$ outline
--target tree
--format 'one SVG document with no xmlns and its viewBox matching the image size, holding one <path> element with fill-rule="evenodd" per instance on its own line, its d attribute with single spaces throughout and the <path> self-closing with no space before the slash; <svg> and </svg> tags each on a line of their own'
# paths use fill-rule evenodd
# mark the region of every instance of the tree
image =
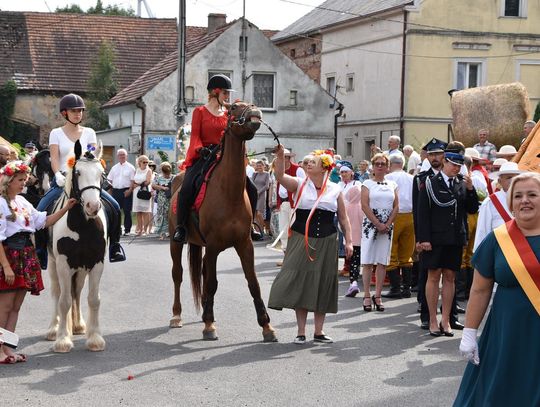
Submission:
<svg viewBox="0 0 540 407">
<path fill-rule="evenodd" d="M 115 78 L 117 71 L 114 63 L 115 53 L 113 45 L 107 41 L 103 41 L 100 46 L 98 53 L 98 57 L 92 65 L 91 70 L 90 77 L 88 81 L 88 87 L 87 110 L 88 114 L 87 125 L 96 130 L 103 130 L 108 128 L 108 116 L 100 109 L 102 105 L 116 94 L 118 89 L 118 84 Z"/>
<path fill-rule="evenodd" d="M 104 7 L 101 0 L 97 0 L 95 7 L 89 7 L 85 13 L 80 6 L 76 4 L 72 4 L 61 8 L 57 7 L 55 11 L 58 13 L 68 13 L 91 14 L 105 15 L 126 16 L 135 16 L 134 10 L 130 7 L 125 9 L 118 5 L 109 5 Z"/>
<path fill-rule="evenodd" d="M 57 13 L 74 13 L 83 14 L 84 12 L 80 6 L 76 4 L 70 4 L 72 5 L 67 5 L 61 8 L 62 7 L 57 7 L 55 11 Z"/>
<path fill-rule="evenodd" d="M 17 86 L 14 80 L 8 80 L 0 89 L 0 135 L 4 137 L 9 140 L 13 137 L 13 132 L 14 124 L 11 118 L 14 112 L 15 103 L 17 90 Z"/>
<path fill-rule="evenodd" d="M 536 122 L 538 122 L 540 119 L 540 102 L 539 102 L 536 107 L 533 120 Z"/>
</svg>

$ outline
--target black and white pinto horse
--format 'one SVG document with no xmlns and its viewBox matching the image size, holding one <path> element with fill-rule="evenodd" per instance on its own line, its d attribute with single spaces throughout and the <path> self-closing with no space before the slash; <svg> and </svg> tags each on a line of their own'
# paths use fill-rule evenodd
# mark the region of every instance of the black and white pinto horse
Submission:
<svg viewBox="0 0 540 407">
<path fill-rule="evenodd" d="M 92 351 L 101 351 L 105 349 L 105 341 L 101 335 L 99 321 L 99 309 L 100 305 L 99 286 L 104 266 L 107 242 L 107 230 L 105 214 L 100 200 L 101 184 L 104 169 L 101 162 L 101 144 L 94 152 L 88 151 L 84 154 L 78 140 L 75 145 L 75 163 L 66 176 L 65 192 L 55 205 L 55 211 L 64 206 L 69 198 L 76 198 L 79 202 L 71 209 L 53 226 L 49 229 L 48 262 L 48 269 L 50 273 L 54 306 L 53 316 L 46 338 L 55 342 L 53 348 L 54 352 L 69 352 L 73 347 L 71 334 L 87 334 L 86 347 Z M 88 300 L 88 324 L 86 325 L 81 315 L 80 302 L 81 292 L 87 276 L 89 281 Z"/>
</svg>

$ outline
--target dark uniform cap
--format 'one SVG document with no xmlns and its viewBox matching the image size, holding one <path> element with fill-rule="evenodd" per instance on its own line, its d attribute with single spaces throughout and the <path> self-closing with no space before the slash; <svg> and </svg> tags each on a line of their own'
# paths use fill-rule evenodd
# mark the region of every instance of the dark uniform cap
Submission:
<svg viewBox="0 0 540 407">
<path fill-rule="evenodd" d="M 447 147 L 447 143 L 438 139 L 434 138 L 433 139 L 429 141 L 426 145 L 422 147 L 422 150 L 427 151 L 427 153 L 443 153 Z"/>
<path fill-rule="evenodd" d="M 232 83 L 230 79 L 225 75 L 221 74 L 217 74 L 217 75 L 212 76 L 209 81 L 207 86 L 207 90 L 220 89 L 230 91 L 234 91 L 232 88 Z"/>
<path fill-rule="evenodd" d="M 24 147 L 27 148 L 36 148 L 36 145 L 32 142 L 27 142 Z"/>
<path fill-rule="evenodd" d="M 444 155 L 445 159 L 453 164 L 458 165 L 463 165 L 464 163 L 464 156 L 461 154 L 447 151 Z"/>
</svg>

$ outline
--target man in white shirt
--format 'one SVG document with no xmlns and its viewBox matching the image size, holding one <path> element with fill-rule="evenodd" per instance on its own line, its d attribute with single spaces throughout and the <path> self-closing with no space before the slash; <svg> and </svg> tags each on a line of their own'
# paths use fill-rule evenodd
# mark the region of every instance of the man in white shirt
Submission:
<svg viewBox="0 0 540 407">
<path fill-rule="evenodd" d="M 129 235 L 132 225 L 131 215 L 132 203 L 132 180 L 136 171 L 133 165 L 127 162 L 127 151 L 124 149 L 118 149 L 117 154 L 118 163 L 112 167 L 107 177 L 112 186 L 112 195 L 121 207 L 124 214 L 124 235 Z"/>
<path fill-rule="evenodd" d="M 382 297 L 389 298 L 410 298 L 412 259 L 415 243 L 412 198 L 413 184 L 414 177 L 403 170 L 404 162 L 402 156 L 395 154 L 390 157 L 390 174 L 386 175 L 385 179 L 393 181 L 398 185 L 398 194 L 399 210 L 394 223 L 394 228 L 392 240 L 390 263 L 387 268 L 387 272 L 391 287 L 389 291 L 383 294 Z"/>
<path fill-rule="evenodd" d="M 407 164 L 407 172 L 413 176 L 418 173 L 421 162 L 421 157 L 414 149 L 411 145 L 406 145 L 403 149 L 404 156 L 408 159 Z"/>
<path fill-rule="evenodd" d="M 399 148 L 401 141 L 400 137 L 396 135 L 393 135 L 389 137 L 388 142 L 388 150 L 383 153 L 387 154 L 390 157 L 396 155 L 400 156 L 403 160 L 403 163 L 405 163 L 405 159 L 403 154 L 401 150 L 399 150 Z"/>
</svg>

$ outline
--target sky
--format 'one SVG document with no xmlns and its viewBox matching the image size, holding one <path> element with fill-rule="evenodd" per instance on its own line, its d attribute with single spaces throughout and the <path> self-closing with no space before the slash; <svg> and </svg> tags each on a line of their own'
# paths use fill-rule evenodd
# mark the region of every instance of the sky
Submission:
<svg viewBox="0 0 540 407">
<path fill-rule="evenodd" d="M 322 4 L 324 0 L 186 0 L 186 20 L 188 26 L 207 26 L 207 17 L 209 13 L 222 13 L 227 15 L 227 22 L 242 16 L 243 8 L 243 1 L 245 1 L 246 18 L 261 29 L 281 30 L 312 10 L 314 6 Z M 58 7 L 74 4 L 78 5 L 84 10 L 96 5 L 96 0 L 25 0 L 18 1 L 10 0 L 0 0 L 0 10 L 7 11 L 22 11 L 53 12 Z M 178 18 L 179 2 L 171 0 L 145 0 L 154 16 L 160 18 Z M 124 8 L 130 7 L 137 11 L 137 0 L 102 0 L 104 6 L 115 4 Z M 141 3 L 142 17 L 147 16 L 143 1 Z"/>
</svg>

